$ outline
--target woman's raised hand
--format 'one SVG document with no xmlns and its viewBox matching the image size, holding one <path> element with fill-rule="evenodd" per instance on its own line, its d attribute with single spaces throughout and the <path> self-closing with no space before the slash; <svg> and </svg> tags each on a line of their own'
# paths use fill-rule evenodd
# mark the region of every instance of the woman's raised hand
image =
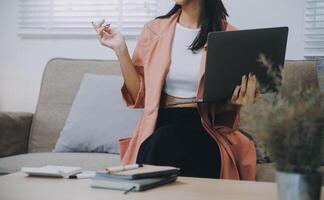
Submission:
<svg viewBox="0 0 324 200">
<path fill-rule="evenodd" d="M 99 42 L 104 46 L 108 47 L 114 50 L 114 51 L 118 51 L 118 50 L 126 45 L 125 41 L 122 34 L 120 32 L 113 30 L 110 26 L 110 24 L 106 24 L 104 19 L 101 22 L 97 23 L 92 22 L 93 28 L 96 30 Z"/>
<path fill-rule="evenodd" d="M 231 103 L 236 105 L 243 106 L 254 104 L 259 97 L 260 99 L 260 94 L 258 90 L 257 89 L 257 80 L 255 75 L 250 73 L 248 75 L 244 75 L 242 78 L 242 80 L 241 85 L 237 86 L 234 91 L 233 95 L 231 99 Z"/>
</svg>

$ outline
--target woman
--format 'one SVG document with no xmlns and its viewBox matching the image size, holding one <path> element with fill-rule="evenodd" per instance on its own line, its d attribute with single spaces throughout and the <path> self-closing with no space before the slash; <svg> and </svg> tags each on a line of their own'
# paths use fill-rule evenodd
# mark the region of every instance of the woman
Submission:
<svg viewBox="0 0 324 200">
<path fill-rule="evenodd" d="M 123 96 L 129 108 L 144 108 L 144 113 L 136 129 L 133 138 L 120 139 L 120 150 L 123 164 L 138 163 L 175 166 L 181 169 L 180 175 L 198 177 L 235 179 L 254 180 L 255 176 L 256 159 L 254 145 L 251 140 L 238 131 L 239 113 L 240 107 L 255 102 L 256 96 L 256 79 L 254 75 L 250 74 L 243 76 L 241 85 L 237 86 L 231 99 L 226 102 L 216 102 L 212 104 L 195 104 L 179 105 L 175 103 L 180 100 L 189 100 L 201 98 L 203 94 L 203 81 L 207 47 L 206 43 L 208 33 L 212 31 L 231 31 L 235 29 L 226 21 L 227 13 L 221 0 L 175 0 L 176 4 L 168 14 L 151 21 L 145 25 L 139 37 L 132 60 L 122 35 L 104 23 L 94 24 L 101 44 L 114 50 L 118 58 L 124 80 L 122 91 Z"/>
</svg>

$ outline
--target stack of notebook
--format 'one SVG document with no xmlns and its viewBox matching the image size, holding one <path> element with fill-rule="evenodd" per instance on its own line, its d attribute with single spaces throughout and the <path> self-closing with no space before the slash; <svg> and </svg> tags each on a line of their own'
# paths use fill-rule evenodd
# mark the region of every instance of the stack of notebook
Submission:
<svg viewBox="0 0 324 200">
<path fill-rule="evenodd" d="M 122 190 L 126 193 L 132 191 L 141 191 L 145 190 L 176 181 L 178 175 L 180 170 L 178 168 L 165 166 L 142 165 L 135 169 L 127 170 L 116 172 L 97 172 L 95 177 L 92 180 L 92 187 L 99 188 L 111 189 L 116 190 Z"/>
</svg>

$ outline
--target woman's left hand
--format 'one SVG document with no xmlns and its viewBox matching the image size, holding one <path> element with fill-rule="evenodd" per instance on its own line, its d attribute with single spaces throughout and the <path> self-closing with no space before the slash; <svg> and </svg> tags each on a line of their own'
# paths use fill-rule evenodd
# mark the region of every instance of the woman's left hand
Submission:
<svg viewBox="0 0 324 200">
<path fill-rule="evenodd" d="M 242 106 L 250 105 L 255 103 L 257 101 L 256 100 L 260 98 L 260 94 L 258 90 L 257 89 L 257 80 L 255 75 L 250 73 L 248 75 L 244 75 L 242 78 L 242 80 L 241 85 L 238 85 L 235 89 L 233 95 L 231 99 L 231 103 L 235 105 Z"/>
</svg>

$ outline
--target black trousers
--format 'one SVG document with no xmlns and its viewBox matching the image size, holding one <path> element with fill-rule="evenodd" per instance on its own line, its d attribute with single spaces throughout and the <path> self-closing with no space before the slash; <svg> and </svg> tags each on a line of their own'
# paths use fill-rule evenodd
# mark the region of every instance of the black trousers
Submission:
<svg viewBox="0 0 324 200">
<path fill-rule="evenodd" d="M 154 133 L 141 144 L 136 163 L 156 165 L 172 166 L 180 168 L 180 175 L 184 176 L 210 178 L 219 178 L 220 174 L 220 153 L 218 145 L 214 139 L 206 132 L 201 123 L 200 116 L 196 108 L 167 108 L 161 109 L 159 111 L 156 127 Z"/>
</svg>

